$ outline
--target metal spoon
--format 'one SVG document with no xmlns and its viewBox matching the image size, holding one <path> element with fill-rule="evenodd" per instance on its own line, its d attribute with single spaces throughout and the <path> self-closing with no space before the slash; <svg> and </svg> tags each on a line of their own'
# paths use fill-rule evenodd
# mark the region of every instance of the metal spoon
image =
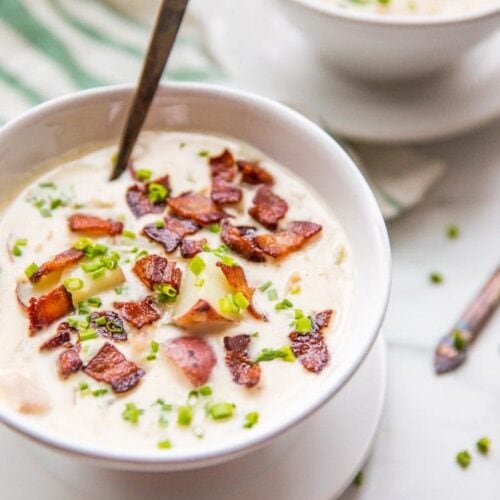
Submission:
<svg viewBox="0 0 500 500">
<path fill-rule="evenodd" d="M 173 46 L 189 0 L 163 0 L 157 17 L 137 90 L 134 97 L 121 138 L 117 159 L 110 180 L 115 180 L 125 171 L 137 138 L 142 127 L 155 94 L 162 74 Z"/>
</svg>

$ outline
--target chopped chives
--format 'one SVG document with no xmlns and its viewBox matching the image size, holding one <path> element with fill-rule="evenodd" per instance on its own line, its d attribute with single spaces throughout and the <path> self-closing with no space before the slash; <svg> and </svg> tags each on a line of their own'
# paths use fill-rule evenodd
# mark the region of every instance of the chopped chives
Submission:
<svg viewBox="0 0 500 500">
<path fill-rule="evenodd" d="M 63 284 L 66 289 L 66 290 L 70 292 L 80 290 L 83 288 L 84 284 L 83 280 L 79 278 L 74 277 L 72 278 L 68 278 L 63 281 Z"/>
<path fill-rule="evenodd" d="M 93 329 L 84 329 L 79 331 L 79 340 L 82 342 L 90 340 L 97 338 L 97 334 L 95 330 Z"/>
<path fill-rule="evenodd" d="M 157 354 L 151 353 L 147 355 L 146 359 L 147 361 L 151 361 L 156 360 L 157 356 L 155 355 Z"/>
<path fill-rule="evenodd" d="M 272 285 L 272 281 L 267 281 L 259 287 L 259 290 L 262 292 L 264 292 L 268 290 Z"/>
<path fill-rule="evenodd" d="M 105 316 L 101 316 L 96 319 L 95 318 L 95 323 L 99 326 L 105 326 L 107 322 L 107 321 Z"/>
<path fill-rule="evenodd" d="M 170 440 L 162 440 L 164 441 L 159 441 L 157 444 L 158 449 L 162 449 L 162 450 L 171 448 L 171 444 Z"/>
<path fill-rule="evenodd" d="M 202 287 L 205 283 L 205 279 L 201 278 L 198 278 L 195 283 L 195 287 L 199 287 L 198 288 Z"/>
<path fill-rule="evenodd" d="M 468 468 L 471 462 L 472 458 L 470 454 L 467 450 L 463 450 L 459 452 L 458 452 L 456 456 L 456 460 L 458 464 L 459 465 L 464 469 Z"/>
<path fill-rule="evenodd" d="M 479 453 L 486 455 L 488 454 L 491 446 L 491 440 L 487 437 L 482 437 L 476 442 L 476 446 Z"/>
<path fill-rule="evenodd" d="M 440 273 L 436 272 L 434 272 L 430 274 L 429 278 L 432 284 L 441 284 L 443 281 L 443 277 Z"/>
<path fill-rule="evenodd" d="M 158 228 L 164 228 L 165 226 L 165 221 L 160 219 L 156 221 L 155 222 L 155 227 Z"/>
<path fill-rule="evenodd" d="M 297 333 L 305 334 L 306 333 L 310 333 L 312 330 L 312 321 L 310 317 L 301 317 L 296 319 L 293 323 L 294 329 Z"/>
<path fill-rule="evenodd" d="M 150 179 L 152 175 L 152 171 L 150 169 L 146 169 L 142 168 L 144 169 L 138 169 L 135 173 L 136 178 L 140 181 L 145 181 Z"/>
<path fill-rule="evenodd" d="M 245 417 L 245 421 L 243 425 L 244 428 L 250 429 L 256 425 L 258 423 L 259 419 L 259 413 L 255 411 L 253 412 L 247 413 Z"/>
<path fill-rule="evenodd" d="M 232 417 L 234 413 L 235 406 L 233 403 L 223 402 L 218 403 L 214 403 L 210 404 L 207 408 L 207 412 L 210 417 L 214 420 L 224 420 Z"/>
<path fill-rule="evenodd" d="M 215 234 L 221 233 L 220 232 L 221 228 L 220 224 L 216 223 L 217 224 L 211 224 L 213 225 L 209 226 L 209 231 Z"/>
<path fill-rule="evenodd" d="M 296 358 L 290 346 L 286 345 L 278 349 L 263 348 L 262 350 L 255 360 L 255 362 L 266 362 L 275 360 L 280 359 L 286 362 L 294 362 Z"/>
<path fill-rule="evenodd" d="M 451 224 L 447 226 L 446 231 L 446 235 L 448 239 L 457 239 L 460 235 L 460 229 L 457 225 L 453 224 Z"/>
<path fill-rule="evenodd" d="M 193 411 L 191 407 L 187 405 L 183 406 L 179 406 L 178 409 L 177 420 L 177 424 L 181 426 L 188 426 L 191 424 L 193 416 Z"/>
<path fill-rule="evenodd" d="M 136 239 L 137 235 L 136 233 L 130 230 L 125 229 L 124 231 L 123 229 L 122 236 L 123 236 L 130 239 Z"/>
<path fill-rule="evenodd" d="M 198 156 L 203 157 L 208 157 L 210 153 L 208 152 L 210 151 L 205 150 L 201 150 L 198 152 Z"/>
<path fill-rule="evenodd" d="M 207 385 L 200 387 L 198 390 L 199 393 L 204 396 L 208 396 L 212 395 L 212 390 L 210 386 Z"/>
<path fill-rule="evenodd" d="M 88 299 L 87 302 L 91 307 L 98 308 L 102 306 L 102 300 L 98 297 L 92 297 Z"/>
<path fill-rule="evenodd" d="M 278 297 L 276 289 L 272 288 L 274 289 L 269 289 L 267 292 L 267 296 L 270 301 L 274 301 L 278 299 Z"/>
<path fill-rule="evenodd" d="M 117 295 L 121 295 L 123 292 L 123 288 L 121 287 L 115 287 L 114 290 Z"/>
<path fill-rule="evenodd" d="M 105 395 L 108 393 L 108 389 L 104 388 L 100 388 L 92 391 L 92 395 L 95 397 L 100 397 Z"/>
<path fill-rule="evenodd" d="M 151 350 L 153 353 L 157 353 L 159 350 L 160 344 L 156 341 L 152 340 L 150 346 L 151 344 Z"/>
<path fill-rule="evenodd" d="M 39 266 L 35 263 L 31 263 L 25 270 L 24 272 L 26 276 L 28 279 L 38 270 Z"/>
<path fill-rule="evenodd" d="M 126 404 L 125 408 L 122 413 L 122 418 L 127 421 L 134 425 L 138 423 L 141 416 L 145 411 L 137 407 L 135 403 L 131 402 Z"/>
<path fill-rule="evenodd" d="M 285 297 L 285 299 L 275 305 L 275 310 L 280 310 L 289 309 L 293 307 L 293 303 L 287 299 Z"/>
<path fill-rule="evenodd" d="M 301 293 L 301 287 L 299 285 L 295 285 L 291 288 L 290 293 L 294 295 Z"/>
<path fill-rule="evenodd" d="M 356 475 L 353 481 L 353 485 L 357 487 L 359 487 L 362 485 L 364 477 L 363 471 L 361 469 Z"/>
<path fill-rule="evenodd" d="M 204 269 L 205 269 L 206 265 L 202 258 L 198 256 L 196 256 L 190 261 L 188 266 L 191 272 L 197 276 L 199 276 Z"/>
<path fill-rule="evenodd" d="M 149 200 L 154 204 L 163 203 L 166 199 L 168 195 L 168 189 L 161 184 L 152 182 L 147 187 Z"/>
</svg>

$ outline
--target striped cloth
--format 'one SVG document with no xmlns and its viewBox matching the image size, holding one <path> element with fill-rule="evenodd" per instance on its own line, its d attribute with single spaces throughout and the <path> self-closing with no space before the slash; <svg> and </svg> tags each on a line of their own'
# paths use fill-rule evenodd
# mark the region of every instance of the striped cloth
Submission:
<svg viewBox="0 0 500 500">
<path fill-rule="evenodd" d="M 136 81 L 151 29 L 138 18 L 129 17 L 105 2 L 97 0 L 0 0 L 0 124 L 4 124 L 36 104 L 66 93 L 97 86 Z M 386 218 L 395 217 L 421 200 L 427 190 L 441 175 L 444 166 L 438 161 L 421 156 L 412 150 L 397 148 L 371 148 L 367 146 L 350 145 L 352 152 L 365 167 Z M 211 56 L 194 10 L 186 18 L 164 76 L 166 80 L 182 80 L 224 83 L 224 76 L 217 62 Z"/>
</svg>

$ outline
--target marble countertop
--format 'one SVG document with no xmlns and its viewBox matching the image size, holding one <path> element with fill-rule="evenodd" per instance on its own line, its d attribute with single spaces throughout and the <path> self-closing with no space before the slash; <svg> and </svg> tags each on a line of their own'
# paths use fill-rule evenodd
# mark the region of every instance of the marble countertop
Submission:
<svg viewBox="0 0 500 500">
<path fill-rule="evenodd" d="M 498 263 L 500 255 L 499 221 L 500 216 L 500 125 L 499 121 L 467 136 L 425 147 L 424 150 L 443 158 L 450 165 L 447 173 L 419 207 L 391 223 L 389 227 L 393 250 L 393 281 L 392 298 L 384 330 L 388 345 L 388 385 L 385 411 L 373 452 L 364 469 L 364 481 L 361 487 L 350 487 L 341 500 L 420 500 L 450 498 L 454 500 L 491 499 L 500 497 L 500 315 L 494 317 L 471 352 L 469 360 L 460 370 L 439 378 L 432 373 L 432 356 L 436 341 L 446 332 Z M 30 462 L 24 472 L 18 466 L 26 461 L 26 448 L 16 446 L 17 436 L 3 428 L 0 432 L 0 448 L 13 450 L 13 454 L 0 453 L 0 480 L 9 484 L 8 500 L 39 500 L 41 489 L 45 498 L 83 499 L 80 494 L 68 497 L 68 489 Z M 491 455 L 485 458 L 475 452 L 475 441 L 485 434 L 493 440 Z M 473 461 L 468 470 L 461 470 L 455 462 L 456 452 L 467 447 L 473 455 Z M 448 223 L 456 223 L 461 229 L 461 238 L 451 241 L 444 236 Z M 444 284 L 430 285 L 428 277 L 433 270 L 443 274 Z"/>
<path fill-rule="evenodd" d="M 365 467 L 363 484 L 360 488 L 351 487 L 341 500 L 420 500 L 450 498 L 454 500 L 491 499 L 500 497 L 500 312 L 493 318 L 470 353 L 467 363 L 456 372 L 440 377 L 435 376 L 432 369 L 433 352 L 436 342 L 451 326 L 500 261 L 500 121 L 464 137 L 422 148 L 445 159 L 449 166 L 447 174 L 419 207 L 390 224 L 389 229 L 393 251 L 393 284 L 391 301 L 384 330 L 388 345 L 388 384 L 385 410 L 380 430 L 371 457 Z M 492 438 L 492 449 L 488 458 L 475 453 L 475 441 L 484 434 Z M 455 454 L 466 447 L 473 454 L 473 460 L 468 470 L 462 470 L 455 462 Z M 448 223 L 456 223 L 461 229 L 460 239 L 450 241 L 443 234 Z M 445 281 L 440 285 L 430 285 L 428 277 L 433 270 L 442 273 Z"/>
</svg>

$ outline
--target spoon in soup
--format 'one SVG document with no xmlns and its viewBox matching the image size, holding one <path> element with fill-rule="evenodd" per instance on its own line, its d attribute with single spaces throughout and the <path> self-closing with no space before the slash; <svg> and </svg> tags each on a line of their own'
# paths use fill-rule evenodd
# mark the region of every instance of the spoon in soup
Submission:
<svg viewBox="0 0 500 500">
<path fill-rule="evenodd" d="M 155 24 L 139 82 L 121 137 L 120 144 L 116 160 L 110 180 L 115 180 L 125 171 L 138 136 L 143 125 L 155 94 L 162 74 L 172 49 L 189 0 L 163 0 Z"/>
</svg>

